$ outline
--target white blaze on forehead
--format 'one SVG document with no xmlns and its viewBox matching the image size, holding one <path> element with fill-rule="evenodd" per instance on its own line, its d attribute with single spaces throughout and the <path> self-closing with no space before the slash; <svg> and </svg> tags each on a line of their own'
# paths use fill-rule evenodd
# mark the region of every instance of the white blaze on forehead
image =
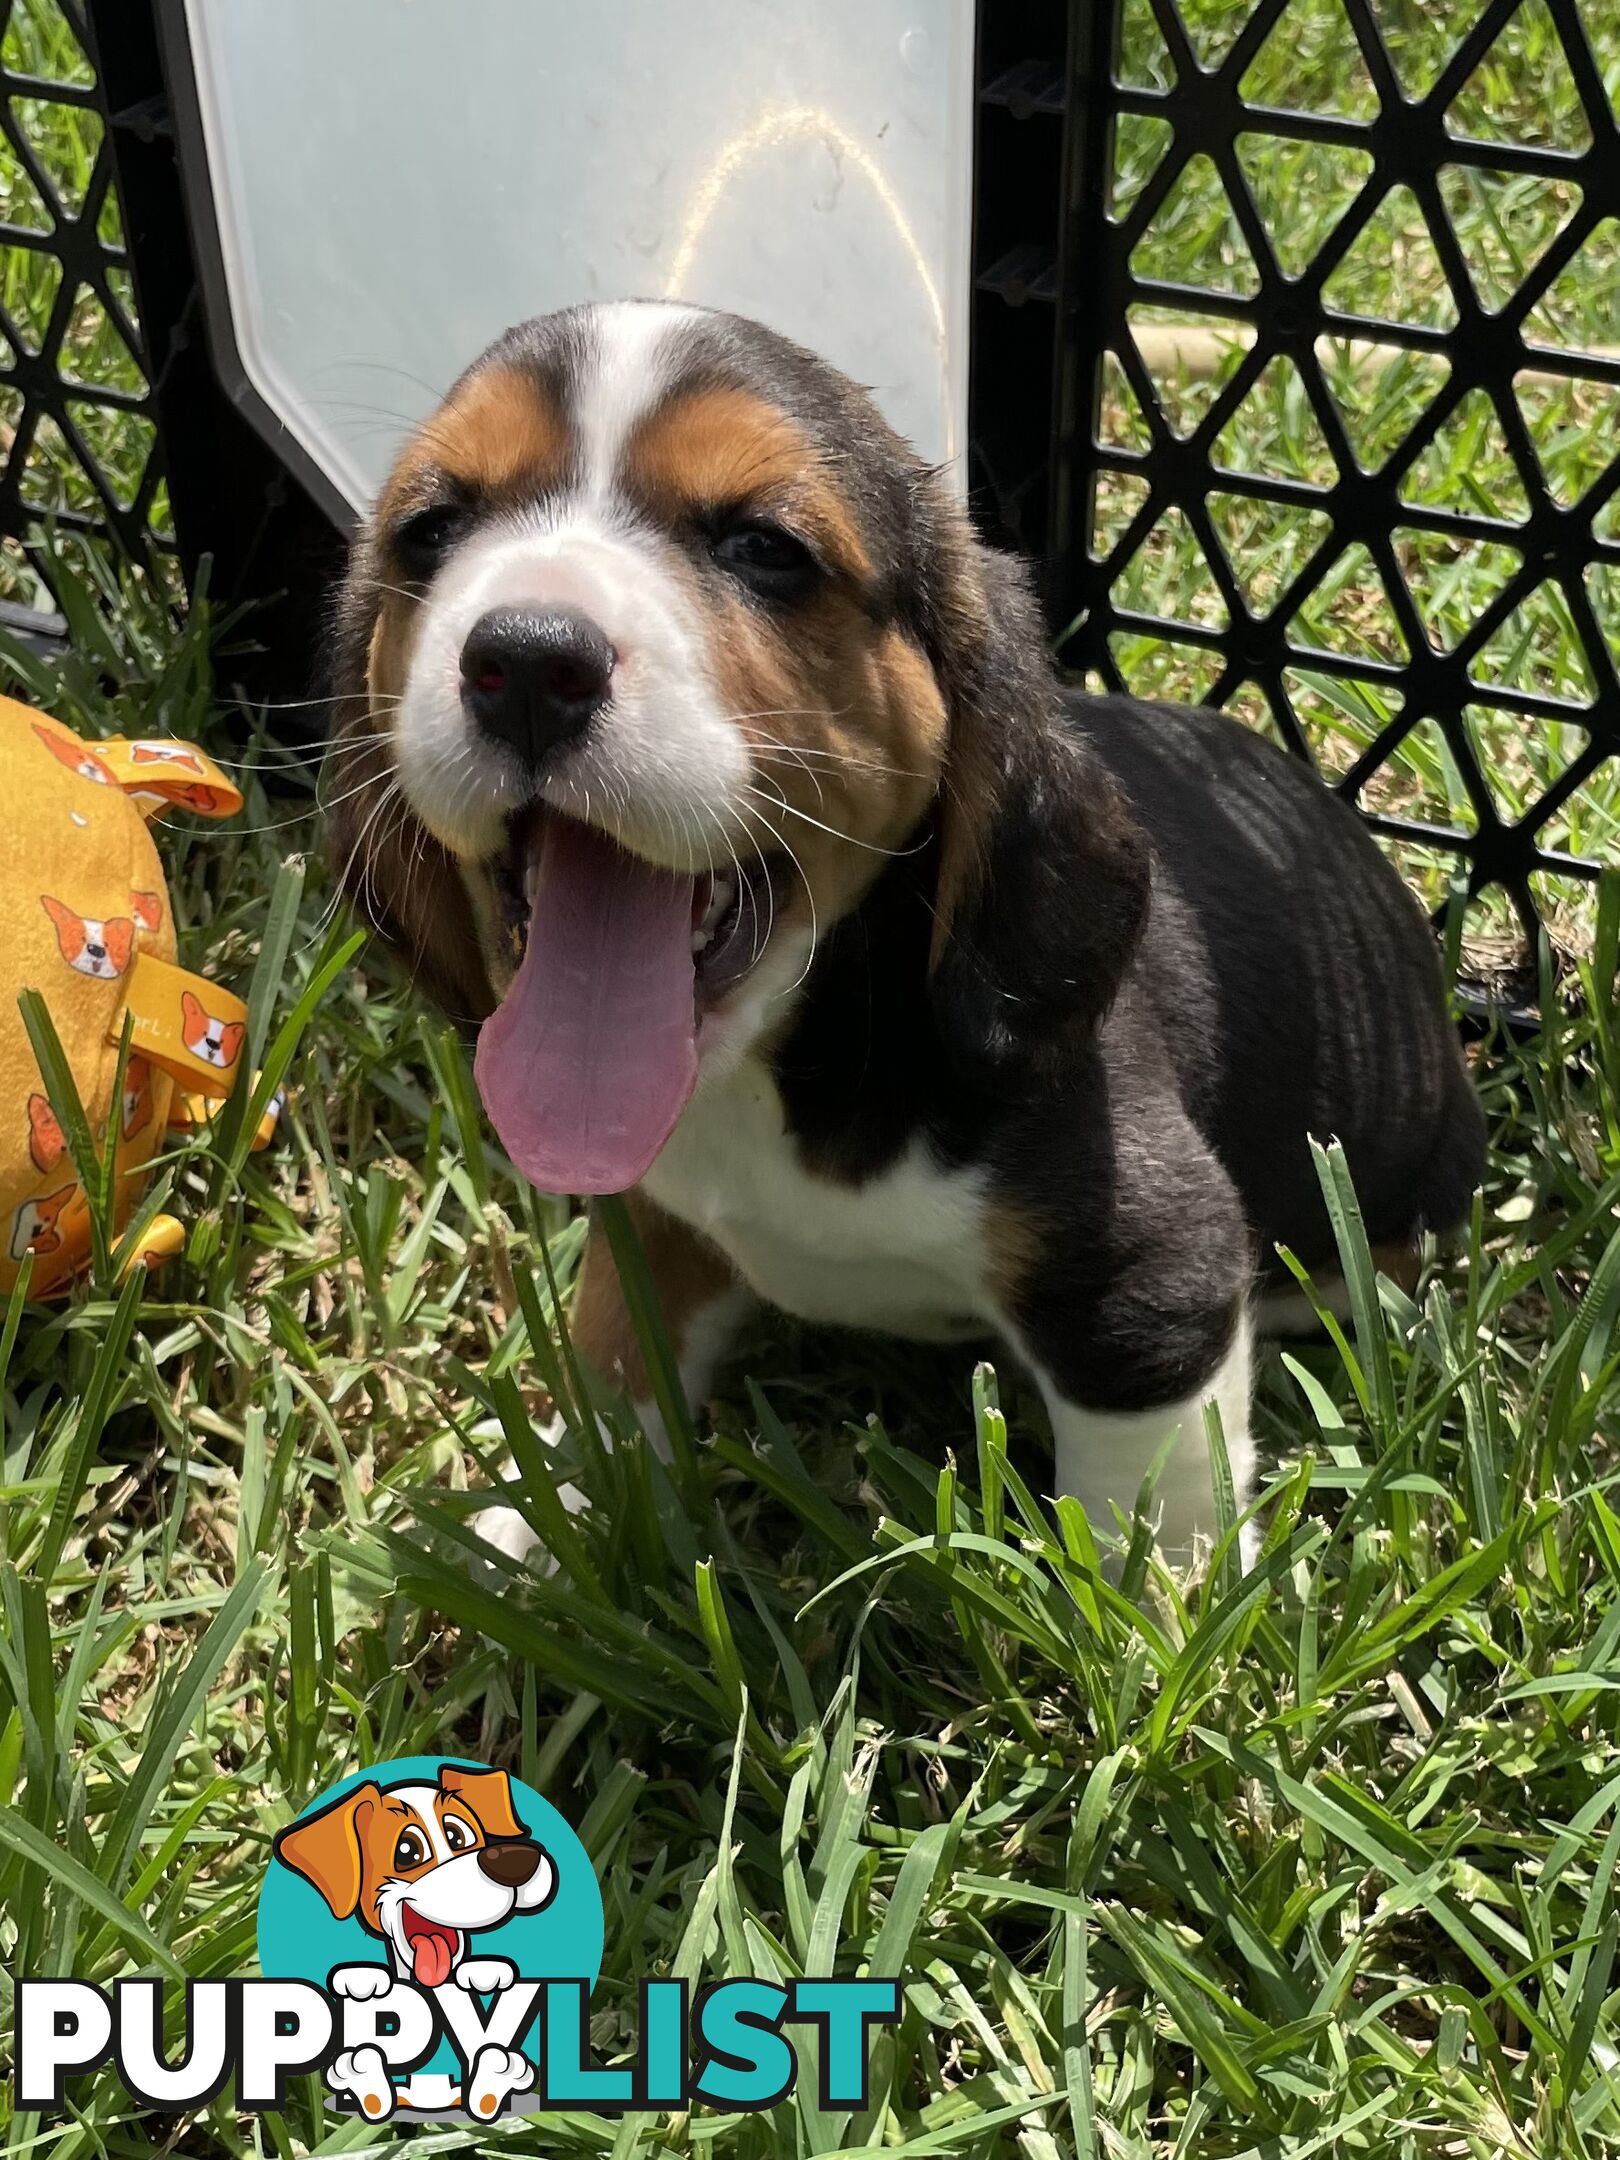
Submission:
<svg viewBox="0 0 1620 2160">
<path fill-rule="evenodd" d="M 437 1860 L 445 1860 L 451 1857 L 451 1850 L 442 1830 L 435 1807 L 439 1789 L 431 1785 L 411 1785 L 390 1788 L 387 1795 L 389 1800 L 407 1805 L 429 1838 L 431 1855 Z M 396 1837 L 406 1827 L 394 1817 Z"/>
<path fill-rule="evenodd" d="M 671 381 L 681 346 L 673 333 L 699 320 L 701 311 L 685 305 L 657 302 L 614 302 L 591 310 L 583 382 L 577 386 L 571 413 L 585 495 L 593 505 L 605 506 L 614 494 L 624 451 L 637 424 L 655 407 Z"/>
<path fill-rule="evenodd" d="M 618 302 L 588 310 L 574 345 L 577 371 L 564 394 L 576 476 L 567 487 L 501 517 L 455 552 L 430 593 L 392 733 L 404 795 L 420 821 L 463 860 L 488 861 L 506 841 L 506 818 L 537 795 L 534 778 L 515 757 L 479 734 L 460 703 L 460 653 L 475 623 L 495 608 L 578 609 L 595 622 L 617 654 L 611 703 L 585 736 L 548 764 L 538 795 L 555 809 L 588 822 L 610 816 L 615 834 L 633 851 L 682 870 L 721 862 L 748 838 L 749 750 L 717 687 L 707 620 L 674 570 L 665 545 L 630 513 L 621 488 L 626 452 L 637 428 L 674 386 L 703 311 L 675 304 Z"/>
</svg>

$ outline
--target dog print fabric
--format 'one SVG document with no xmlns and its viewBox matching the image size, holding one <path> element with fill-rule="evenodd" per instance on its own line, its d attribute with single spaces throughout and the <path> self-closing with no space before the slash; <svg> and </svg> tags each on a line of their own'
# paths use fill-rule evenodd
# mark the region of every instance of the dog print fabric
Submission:
<svg viewBox="0 0 1620 2160">
<path fill-rule="evenodd" d="M 183 1040 L 188 1051 L 207 1064 L 224 1072 L 235 1065 L 246 1037 L 246 1028 L 242 1022 L 224 1019 L 210 1013 L 199 998 L 189 990 L 182 994 Z"/>
<path fill-rule="evenodd" d="M 228 994 L 175 968 L 176 943 L 161 863 L 147 826 L 148 816 L 181 806 L 227 815 L 241 800 L 227 777 L 193 746 L 162 741 L 85 743 L 65 723 L 0 697 L 0 786 L 9 812 L 0 833 L 0 1263 L 0 1298 L 9 1291 L 25 1258 L 32 1253 L 31 1295 L 47 1295 L 65 1288 L 87 1263 L 90 1217 L 60 1118 L 50 1099 L 18 1001 L 23 990 L 36 991 L 46 1006 L 97 1144 L 112 1132 L 116 1155 L 116 1222 L 122 1226 L 165 1129 L 178 1071 L 187 1087 L 228 1085 L 241 1061 L 240 1006 Z M 142 1001 L 155 992 L 167 1015 L 165 1040 L 134 1042 L 119 1091 L 118 1044 L 126 1013 L 139 1023 Z M 202 1055 L 186 1052 L 181 997 L 186 986 L 200 1001 Z M 170 1069 L 160 1060 L 169 1039 L 175 1052 Z M 235 1064 L 221 1062 L 234 1042 Z"/>
</svg>

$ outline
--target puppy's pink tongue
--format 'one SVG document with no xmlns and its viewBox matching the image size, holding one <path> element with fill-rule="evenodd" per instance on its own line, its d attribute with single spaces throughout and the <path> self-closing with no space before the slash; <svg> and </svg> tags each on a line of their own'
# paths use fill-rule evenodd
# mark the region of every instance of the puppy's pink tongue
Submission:
<svg viewBox="0 0 1620 2160">
<path fill-rule="evenodd" d="M 443 1931 L 417 1934 L 412 1941 L 413 1976 L 417 1985 L 428 1988 L 436 1988 L 446 1983 L 451 1969 L 453 1943 Z"/>
<path fill-rule="evenodd" d="M 694 879 L 644 864 L 583 824 L 548 813 L 540 824 L 537 872 L 525 954 L 507 997 L 480 1029 L 475 1075 L 490 1119 L 514 1163 L 543 1191 L 586 1194 L 617 1193 L 635 1184 L 652 1164 L 693 1091 L 697 1072 L 693 930 Z"/>
</svg>

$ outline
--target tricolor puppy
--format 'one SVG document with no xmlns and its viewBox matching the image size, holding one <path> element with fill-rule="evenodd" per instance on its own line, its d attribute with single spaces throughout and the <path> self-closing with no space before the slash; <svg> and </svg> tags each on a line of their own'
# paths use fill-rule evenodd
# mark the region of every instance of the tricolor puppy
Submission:
<svg viewBox="0 0 1620 2160">
<path fill-rule="evenodd" d="M 1217 1401 L 1243 1499 L 1248 1494 L 1251 1312 L 1283 1242 L 1319 1270 L 1334 1254 L 1306 1137 L 1343 1140 L 1374 1242 L 1400 1258 L 1461 1219 L 1481 1166 L 1483 1131 L 1423 918 L 1351 810 L 1265 741 L 1213 713 L 1072 694 L 1056 678 L 1022 567 L 977 543 L 955 497 L 836 370 L 754 323 L 651 302 L 571 310 L 509 331 L 471 368 L 397 461 L 341 599 L 331 791 L 350 886 L 450 1012 L 481 1025 L 476 1071 L 489 1116 L 515 1162 L 542 1188 L 630 1192 L 694 1400 L 750 1304 L 926 1339 L 1000 1337 L 1041 1386 L 1056 1438 L 1056 1483 L 1106 1528 L 1168 1440 L 1159 1497 L 1165 1549 L 1183 1553 L 1213 1517 L 1202 1403 Z M 610 1260 L 593 1237 L 573 1323 L 584 1352 L 646 1392 Z"/>
<path fill-rule="evenodd" d="M 489 1968 L 498 1961 L 467 1959 L 470 1936 L 500 1926 L 519 1912 L 538 1912 L 551 1900 L 558 1882 L 553 1861 L 516 1818 L 507 1773 L 465 1771 L 446 1765 L 437 1784 L 412 1782 L 380 1787 L 369 1780 L 325 1809 L 284 1829 L 274 1842 L 278 1859 L 310 1881 L 339 1920 L 357 1915 L 367 1931 L 387 1945 L 390 1967 L 343 1968 L 333 1981 L 340 1993 L 380 1992 L 397 1975 L 429 1990 L 452 1982 L 484 1989 L 504 1983 Z"/>
</svg>

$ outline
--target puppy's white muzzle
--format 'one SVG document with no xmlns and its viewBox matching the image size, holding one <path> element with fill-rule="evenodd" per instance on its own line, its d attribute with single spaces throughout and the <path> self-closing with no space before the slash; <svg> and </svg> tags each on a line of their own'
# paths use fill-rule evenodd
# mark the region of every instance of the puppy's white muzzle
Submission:
<svg viewBox="0 0 1620 2160">
<path fill-rule="evenodd" d="M 751 768 L 744 736 L 720 699 L 698 613 L 654 536 L 592 516 L 563 514 L 556 523 L 510 522 L 469 543 L 452 559 L 426 602 L 394 727 L 395 755 L 404 796 L 417 817 L 451 852 L 466 862 L 486 862 L 500 850 L 512 814 L 536 800 L 609 832 L 632 852 L 665 867 L 694 872 L 726 860 L 746 822 L 741 807 Z M 473 628 L 493 610 L 577 610 L 598 626 L 616 655 L 612 694 L 586 730 L 535 769 L 479 729 L 462 699 L 462 653 Z"/>
</svg>

